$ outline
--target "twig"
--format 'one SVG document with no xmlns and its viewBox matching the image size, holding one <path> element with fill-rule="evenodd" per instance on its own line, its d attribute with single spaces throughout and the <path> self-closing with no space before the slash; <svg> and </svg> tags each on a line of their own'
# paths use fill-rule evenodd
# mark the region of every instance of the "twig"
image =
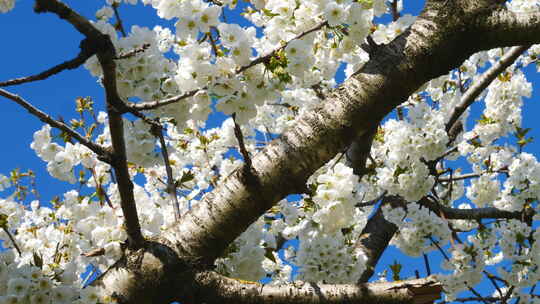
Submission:
<svg viewBox="0 0 540 304">
<path fill-rule="evenodd" d="M 450 182 L 455 181 L 472 178 L 480 177 L 483 174 L 481 173 L 471 173 L 469 174 L 463 174 L 463 175 L 446 178 L 437 178 L 437 181 L 440 182 Z"/>
<path fill-rule="evenodd" d="M 166 190 L 173 202 L 173 207 L 176 221 L 180 221 L 180 212 L 178 199 L 176 191 L 177 187 L 173 177 L 172 167 L 171 167 L 165 140 L 163 134 L 163 127 L 156 122 L 156 123 L 151 126 L 151 133 L 159 139 L 161 147 L 161 153 L 163 158 L 167 176 L 167 183 Z"/>
<path fill-rule="evenodd" d="M 209 39 L 211 43 L 212 49 L 213 50 L 216 57 L 218 57 L 218 50 L 215 39 L 212 36 L 212 28 L 210 28 L 208 34 L 207 34 Z"/>
<path fill-rule="evenodd" d="M 259 57 L 248 64 L 236 70 L 236 73 L 240 73 L 248 69 L 257 64 L 261 63 L 266 62 L 275 54 L 288 46 L 289 43 L 295 40 L 301 39 L 303 37 L 322 28 L 328 24 L 327 21 L 325 21 L 310 29 L 299 34 L 290 40 L 285 43 L 280 47 L 263 56 Z"/>
<path fill-rule="evenodd" d="M 8 231 L 7 227 L 3 226 L 2 228 L 4 231 L 8 236 L 17 252 L 18 252 L 19 256 L 23 255 L 22 254 L 21 250 L 18 245 L 16 241 L 13 237 L 9 230 Z"/>
<path fill-rule="evenodd" d="M 487 272 L 488 271 L 483 270 L 484 275 L 489 279 L 492 284 L 496 289 L 500 296 L 501 297 L 503 297 L 503 293 L 502 291 L 496 282 L 494 276 Z"/>
<path fill-rule="evenodd" d="M 234 132 L 236 137 L 239 144 L 239 149 L 244 159 L 245 164 L 247 169 L 251 172 L 252 168 L 252 162 L 248 152 L 245 146 L 245 145 L 242 132 L 240 126 L 237 124 L 236 119 L 236 113 L 233 113 L 232 116 L 234 124 Z"/>
<path fill-rule="evenodd" d="M 439 182 L 449 182 L 461 180 L 465 179 L 481 177 L 483 174 L 498 173 L 508 173 L 508 170 L 504 169 L 501 170 L 487 171 L 486 172 L 465 174 L 458 176 L 446 178 L 437 178 L 438 183 Z"/>
<path fill-rule="evenodd" d="M 471 287 L 467 284 L 464 285 L 474 294 L 474 295 L 478 297 L 479 301 L 480 301 L 486 304 L 489 304 L 489 302 L 473 288 Z M 450 261 L 449 257 L 448 257 L 444 251 L 440 246 L 439 243 L 430 236 L 429 238 L 431 241 L 437 248 L 441 253 L 446 261 Z"/>
<path fill-rule="evenodd" d="M 116 60 L 129 58 L 136 55 L 136 54 L 141 53 L 147 50 L 150 46 L 150 44 L 143 44 L 142 46 L 134 49 L 130 51 L 116 56 L 114 59 L 116 59 Z"/>
<path fill-rule="evenodd" d="M 398 0 L 393 0 L 391 5 L 391 9 L 393 20 L 394 22 L 398 20 L 400 17 L 400 13 L 398 11 Z"/>
<path fill-rule="evenodd" d="M 96 193 L 100 193 L 97 195 L 102 195 L 110 208 L 113 209 L 114 209 L 113 205 L 109 197 L 103 188 L 100 181 L 98 181 L 97 174 L 94 168 L 89 169 L 91 170 L 92 176 L 96 185 Z"/>
<path fill-rule="evenodd" d="M 77 68 L 86 62 L 85 61 L 93 55 L 83 51 L 81 51 L 75 58 L 64 62 L 38 74 L 9 80 L 8 81 L 0 82 L 0 87 L 4 87 L 9 86 L 21 84 L 45 79 L 51 76 L 59 73 L 65 70 L 71 70 Z"/>
<path fill-rule="evenodd" d="M 387 193 L 387 191 L 384 191 L 383 193 L 376 198 L 372 200 L 365 202 L 361 202 L 356 204 L 355 207 L 361 207 L 372 206 L 376 204 L 382 199 L 384 198 Z"/>
<path fill-rule="evenodd" d="M 128 103 L 127 106 L 130 110 L 136 110 L 138 111 L 155 109 L 162 106 L 178 102 L 185 99 L 193 96 L 200 91 L 208 89 L 208 87 L 206 86 L 199 89 L 192 90 L 176 96 L 161 100 L 150 101 L 146 101 L 135 103 Z M 265 55 L 262 56 L 255 59 L 248 64 L 237 69 L 235 72 L 237 74 L 241 73 L 250 68 L 260 63 L 266 62 L 276 53 L 283 49 L 292 41 L 303 37 L 308 34 L 318 30 L 322 28 L 327 25 L 326 21 L 311 29 L 301 33 L 278 48 Z"/>
<path fill-rule="evenodd" d="M 448 304 L 456 302 L 466 303 L 467 302 L 476 302 L 481 301 L 481 298 L 478 297 L 467 297 L 463 298 L 460 298 L 454 299 L 452 302 L 444 301 L 437 304 Z M 481 297 L 485 300 L 494 303 L 500 300 L 502 298 L 498 297 Z"/>
<path fill-rule="evenodd" d="M 33 115 L 43 122 L 68 134 L 75 139 L 80 143 L 85 146 L 98 155 L 99 159 L 105 162 L 110 164 L 111 160 L 111 156 L 109 152 L 103 147 L 87 139 L 64 123 L 60 121 L 54 119 L 49 115 L 40 110 L 32 105 L 28 102 L 19 96 L 11 93 L 0 88 L 0 95 L 15 102 L 27 110 Z"/>
<path fill-rule="evenodd" d="M 137 111 L 148 110 L 155 109 L 162 106 L 178 102 L 193 96 L 200 91 L 207 89 L 207 86 L 202 88 L 189 91 L 180 95 L 174 96 L 166 99 L 160 100 L 150 101 L 146 101 L 135 103 L 128 103 L 127 106 L 130 109 Z"/>
<path fill-rule="evenodd" d="M 438 242 L 439 241 L 434 240 L 433 237 L 429 236 L 430 241 L 432 242 L 443 256 L 446 261 L 450 261 L 450 258 L 448 256 L 440 246 Z"/>
<path fill-rule="evenodd" d="M 427 254 L 423 253 L 424 265 L 425 263 L 426 271 L 427 275 L 429 276 L 431 275 L 431 271 L 429 261 Z"/>
<path fill-rule="evenodd" d="M 123 26 L 123 24 L 119 14 L 118 9 L 119 3 L 115 2 L 114 4 L 113 2 L 112 8 L 113 8 L 116 20 L 115 28 L 120 31 L 123 37 L 126 37 L 127 35 Z"/>
</svg>

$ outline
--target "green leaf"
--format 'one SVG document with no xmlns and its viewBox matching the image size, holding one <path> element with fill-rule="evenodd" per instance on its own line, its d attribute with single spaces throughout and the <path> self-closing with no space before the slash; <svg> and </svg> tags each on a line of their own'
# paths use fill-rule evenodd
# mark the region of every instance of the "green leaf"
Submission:
<svg viewBox="0 0 540 304">
<path fill-rule="evenodd" d="M 6 229 L 7 229 L 8 217 L 8 215 L 1 213 L 0 214 L 0 227 Z"/>
<path fill-rule="evenodd" d="M 265 257 L 266 257 L 275 263 L 276 263 L 275 256 L 274 257 L 273 252 L 275 251 L 270 248 L 265 248 Z"/>
<path fill-rule="evenodd" d="M 394 263 L 389 266 L 391 271 L 392 271 L 392 277 L 394 281 L 399 281 L 400 279 L 400 273 L 402 269 L 402 265 L 396 260 L 394 260 Z"/>
<path fill-rule="evenodd" d="M 265 16 L 272 17 L 279 16 L 279 14 L 273 13 L 268 9 L 264 8 L 261 10 Z"/>
<path fill-rule="evenodd" d="M 190 181 L 194 179 L 194 174 L 190 171 L 188 171 L 183 173 L 181 178 L 180 179 L 179 184 L 183 184 Z"/>
<path fill-rule="evenodd" d="M 477 120 L 477 123 L 482 125 L 493 124 L 497 122 L 497 121 L 482 114 L 481 119 Z"/>
<path fill-rule="evenodd" d="M 43 261 L 42 257 L 35 252 L 33 252 L 33 261 L 35 266 L 41 269 L 43 265 Z"/>
</svg>

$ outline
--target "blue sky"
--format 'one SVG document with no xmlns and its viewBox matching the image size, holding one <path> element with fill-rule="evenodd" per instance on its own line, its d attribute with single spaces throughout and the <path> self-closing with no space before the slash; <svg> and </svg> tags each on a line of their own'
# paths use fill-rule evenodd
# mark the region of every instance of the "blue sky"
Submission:
<svg viewBox="0 0 540 304">
<path fill-rule="evenodd" d="M 0 28 L 2 28 L 2 47 L 0 47 L 0 81 L 37 73 L 76 56 L 79 50 L 78 46 L 83 37 L 69 24 L 50 14 L 35 14 L 32 9 L 33 1 L 27 0 L 18 0 L 14 11 L 0 15 Z M 37 188 L 43 200 L 47 201 L 56 195 L 60 195 L 73 186 L 50 177 L 46 170 L 46 164 L 39 159 L 30 148 L 33 133 L 41 127 L 42 123 L 19 106 L 10 101 L 0 97 L 0 139 L 3 144 L 0 150 L 0 172 L 7 175 L 13 168 L 19 168 L 23 171 L 29 169 L 34 170 L 37 176 Z M 61 116 L 67 121 L 74 116 L 74 102 L 77 97 L 91 96 L 99 109 L 103 109 L 103 91 L 92 76 L 83 67 L 73 71 L 67 71 L 43 81 L 5 88 L 9 91 L 16 93 L 36 106 L 57 118 Z M 151 7 L 121 5 L 120 10 L 127 31 L 134 24 L 152 27 L 157 24 L 171 26 L 172 22 L 158 19 Z M 540 140 L 540 132 L 535 124 L 540 108 L 538 101 L 539 94 L 535 91 L 533 97 L 525 101 L 523 127 L 533 128 L 529 135 Z M 387 253 L 380 267 L 385 267 L 395 259 L 405 262 L 408 266 L 402 271 L 405 276 L 413 275 L 417 269 L 422 277 L 426 274 L 422 259 L 407 259 L 394 249 Z M 65 1 L 86 17 L 93 18 L 95 11 L 103 5 L 106 1 L 95 0 L 77 1 Z M 424 1 L 405 0 L 406 11 L 417 15 Z M 527 77 L 535 86 L 540 85 L 540 79 L 534 68 L 527 68 Z M 537 154 L 540 150 L 537 142 L 533 142 L 525 151 Z M 475 104 L 473 108 L 473 116 L 478 116 L 483 105 Z M 432 263 L 432 270 L 437 263 L 435 258 Z M 8 192 L 0 193 L 1 197 Z"/>
<path fill-rule="evenodd" d="M 4 29 L 2 35 L 3 45 L 0 49 L 0 55 L 2 66 L 0 70 L 0 81 L 34 74 L 75 57 L 79 50 L 78 45 L 83 38 L 71 25 L 52 14 L 34 14 L 33 9 L 34 0 L 18 0 L 14 10 L 0 16 L 0 28 Z M 34 170 L 37 176 L 38 189 L 43 199 L 48 200 L 69 188 L 69 185 L 51 178 L 46 170 L 46 164 L 41 161 L 29 147 L 33 133 L 41 127 L 42 123 L 19 106 L 8 100 L 0 97 L 0 127 L 3 131 L 0 136 L 4 144 L 0 150 L 0 173 L 7 175 L 9 171 L 15 168 Z M 79 97 L 92 96 L 98 109 L 103 109 L 103 91 L 87 70 L 82 67 L 76 70 L 66 71 L 42 81 L 4 88 L 9 91 L 18 94 L 34 105 L 56 118 L 61 117 L 67 121 L 74 116 L 75 99 Z M 157 18 L 154 10 L 149 6 L 122 5 L 119 9 L 127 32 L 133 24 L 151 27 L 155 25 L 172 26 L 173 22 Z M 99 0 L 88 0 L 86 1 L 67 1 L 65 2 L 85 17 L 93 19 L 95 11 L 104 5 L 105 1 Z M 418 12 L 423 1 L 407 1 L 415 4 L 406 9 L 414 14 Z M 233 21 L 236 13 L 229 12 L 227 17 Z"/>
</svg>

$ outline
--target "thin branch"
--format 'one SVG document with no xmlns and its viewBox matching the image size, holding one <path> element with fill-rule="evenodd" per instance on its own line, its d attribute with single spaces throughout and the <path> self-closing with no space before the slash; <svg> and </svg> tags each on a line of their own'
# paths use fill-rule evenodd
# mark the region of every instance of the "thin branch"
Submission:
<svg viewBox="0 0 540 304">
<path fill-rule="evenodd" d="M 493 275 L 488 272 L 484 270 L 483 271 L 484 275 L 489 279 L 492 284 L 496 289 L 500 296 L 501 297 L 503 297 L 503 293 L 502 291 L 498 285 Z"/>
<path fill-rule="evenodd" d="M 105 190 L 104 191 L 103 187 L 97 177 L 97 174 L 94 168 L 89 169 L 91 170 L 92 176 L 96 185 L 96 195 L 97 193 L 99 200 L 100 198 L 100 204 L 102 195 L 108 205 L 111 209 L 114 209 L 112 202 L 109 197 Z"/>
<path fill-rule="evenodd" d="M 467 288 L 476 296 L 480 299 L 479 300 L 485 304 L 489 304 L 489 301 L 486 300 L 485 297 L 484 297 L 475 290 L 474 288 L 470 287 L 466 284 Z"/>
<path fill-rule="evenodd" d="M 114 59 L 116 59 L 116 60 L 129 58 L 143 52 L 149 48 L 150 46 L 150 44 L 143 44 L 142 46 L 134 49 L 128 52 L 121 54 L 117 55 Z"/>
<path fill-rule="evenodd" d="M 355 205 L 355 207 L 361 207 L 372 206 L 376 204 L 382 199 L 386 196 L 387 192 L 388 191 L 383 191 L 383 193 L 374 199 L 366 202 L 360 202 Z"/>
<path fill-rule="evenodd" d="M 392 18 L 394 22 L 396 21 L 400 18 L 400 14 L 398 10 L 398 0 L 393 0 L 391 6 Z"/>
<path fill-rule="evenodd" d="M 236 119 L 236 113 L 233 113 L 232 116 L 234 124 L 234 132 L 237 140 L 239 144 L 239 149 L 244 159 L 244 161 L 248 169 L 251 171 L 252 165 L 251 157 L 250 157 L 249 153 L 246 148 L 244 141 L 242 132 L 240 126 L 237 124 Z"/>
<path fill-rule="evenodd" d="M 16 241 L 10 232 L 7 228 L 8 227 L 2 226 L 2 228 L 4 231 L 8 236 L 14 247 L 20 256 L 22 255 L 21 249 L 19 247 Z"/>
<path fill-rule="evenodd" d="M 425 263 L 426 271 L 427 275 L 429 276 L 431 275 L 431 271 L 429 261 L 427 254 L 423 253 L 424 265 Z"/>
<path fill-rule="evenodd" d="M 508 173 L 508 171 L 506 170 L 495 170 L 493 171 L 489 171 L 478 173 L 472 173 L 455 176 L 439 178 L 437 178 L 438 183 L 439 182 L 449 182 L 467 179 L 472 178 L 476 178 L 482 176 L 483 174 L 498 173 Z"/>
<path fill-rule="evenodd" d="M 89 140 L 70 127 L 64 123 L 60 121 L 56 120 L 49 115 L 30 104 L 30 103 L 19 96 L 11 93 L 0 88 L 0 95 L 15 102 L 27 110 L 31 114 L 35 116 L 40 120 L 45 123 L 64 132 L 92 151 L 97 154 L 99 159 L 105 162 L 110 164 L 111 160 L 110 161 L 111 156 L 109 152 L 103 147 Z"/>
<path fill-rule="evenodd" d="M 178 199 L 176 191 L 177 190 L 177 186 L 174 180 L 173 175 L 172 169 L 169 158 L 165 140 L 163 134 L 163 127 L 156 122 L 156 123 L 151 126 L 151 131 L 153 135 L 159 139 L 161 147 L 161 151 L 164 162 L 165 167 L 167 176 L 167 183 L 166 190 L 171 199 L 172 199 L 176 222 L 180 220 L 180 212 Z"/>
<path fill-rule="evenodd" d="M 509 51 L 496 63 L 487 71 L 473 84 L 469 88 L 461 98 L 460 103 L 455 108 L 446 125 L 446 131 L 448 132 L 458 120 L 460 117 L 475 100 L 491 83 L 498 75 L 515 62 L 519 56 L 527 50 L 532 45 L 526 45 L 514 47 Z"/>
<path fill-rule="evenodd" d="M 65 70 L 70 70 L 75 69 L 85 63 L 85 61 L 93 55 L 92 54 L 82 51 L 75 58 L 64 62 L 38 74 L 25 77 L 17 78 L 2 82 L 0 82 L 0 87 L 4 87 L 9 86 L 21 84 L 45 79 L 51 76 L 59 73 Z"/>
<path fill-rule="evenodd" d="M 209 39 L 211 43 L 212 49 L 213 50 L 216 57 L 218 57 L 218 48 L 215 40 L 212 35 L 212 28 L 210 28 L 208 33 L 207 34 Z"/>
<path fill-rule="evenodd" d="M 483 298 L 475 297 L 466 297 L 464 298 L 457 298 L 452 301 L 445 301 L 437 303 L 439 304 L 449 304 L 457 302 L 465 303 L 468 302 L 477 302 L 483 300 L 481 299 L 494 303 L 502 299 L 499 297 L 481 297 Z"/>
<path fill-rule="evenodd" d="M 395 22 L 401 17 L 399 12 L 398 9 L 398 0 L 392 0 L 391 6 L 392 20 Z M 402 120 L 404 119 L 404 115 L 403 108 L 401 107 L 396 107 L 396 112 L 398 120 Z"/>
<path fill-rule="evenodd" d="M 361 233 L 354 247 L 360 248 L 365 253 L 368 258 L 366 262 L 366 270 L 361 275 L 358 281 L 360 283 L 367 282 L 374 273 L 376 265 L 377 265 L 384 251 L 387 247 L 390 241 L 398 229 L 396 225 L 386 220 L 384 217 L 382 209 L 379 207 L 376 212 L 368 221 Z M 393 198 L 384 198 L 384 200 L 389 200 Z"/>
<path fill-rule="evenodd" d="M 202 88 L 189 91 L 180 95 L 175 96 L 161 100 L 150 101 L 146 101 L 134 103 L 130 102 L 127 103 L 127 107 L 132 110 L 139 111 L 155 109 L 159 107 L 178 102 L 193 96 L 200 91 L 207 89 L 207 86 Z"/>
<path fill-rule="evenodd" d="M 321 29 L 328 24 L 327 21 L 325 21 L 321 23 L 310 29 L 299 34 L 290 40 L 285 43 L 280 47 L 263 56 L 259 57 L 248 64 L 236 70 L 236 73 L 240 73 L 260 63 L 266 62 L 273 56 L 278 52 L 286 48 L 290 42 L 300 39 L 309 34 L 313 32 L 317 31 Z"/>
<path fill-rule="evenodd" d="M 109 127 L 113 151 L 111 165 L 114 169 L 117 178 L 119 195 L 121 199 L 121 206 L 124 217 L 126 231 L 128 238 L 128 247 L 135 249 L 141 248 L 144 242 L 138 217 L 133 190 L 133 185 L 127 164 L 126 149 L 122 114 L 126 112 L 126 106 L 120 97 L 118 93 L 116 81 L 116 65 L 114 61 L 116 54 L 114 46 L 109 36 L 101 33 L 93 24 L 63 3 L 57 0 L 36 0 L 36 4 L 34 10 L 39 13 L 46 12 L 51 12 L 57 15 L 71 24 L 81 33 L 86 37 L 85 44 L 80 47 L 89 51 L 95 51 L 103 72 L 102 84 L 105 90 Z"/>
<path fill-rule="evenodd" d="M 114 4 L 113 2 L 112 8 L 113 8 L 116 20 L 115 28 L 120 31 L 123 37 L 126 37 L 127 35 L 125 29 L 124 29 L 122 21 L 119 14 L 118 9 L 119 3 L 115 2 Z"/>
<path fill-rule="evenodd" d="M 447 207 L 427 198 L 424 198 L 417 203 L 428 208 L 437 215 L 444 214 L 445 218 L 448 219 L 476 220 L 487 219 L 516 219 L 521 220 L 523 217 L 523 213 L 519 211 L 510 211 L 502 210 L 492 207 L 479 208 L 469 209 L 460 209 Z"/>
<path fill-rule="evenodd" d="M 232 116 L 234 124 L 234 133 L 239 145 L 239 149 L 244 159 L 244 165 L 242 169 L 246 185 L 254 189 L 260 189 L 261 184 L 253 165 L 250 155 L 246 148 L 244 141 L 244 137 L 241 130 L 240 126 L 236 123 L 236 113 L 233 113 Z"/>
<path fill-rule="evenodd" d="M 450 261 L 450 259 L 446 253 L 444 251 L 439 244 L 439 242 L 435 240 L 430 236 L 429 238 L 443 256 L 446 261 Z M 469 291 L 471 291 L 474 295 L 478 297 L 479 301 L 480 301 L 486 304 L 490 304 L 489 303 L 484 296 L 483 298 L 475 289 L 471 287 L 467 284 L 465 284 L 465 285 Z"/>
<path fill-rule="evenodd" d="M 149 110 L 157 108 L 166 105 L 178 102 L 185 99 L 193 96 L 200 91 L 205 90 L 209 87 L 206 86 L 199 89 L 192 90 L 176 96 L 161 100 L 150 101 L 146 101 L 135 103 L 130 103 L 126 106 L 133 110 Z M 292 41 L 303 37 L 308 34 L 318 30 L 322 28 L 327 25 L 326 21 L 308 30 L 301 33 L 278 48 L 265 55 L 259 57 L 252 61 L 248 64 L 237 69 L 235 72 L 237 74 L 241 73 L 250 68 L 260 63 L 266 62 L 276 53 L 283 49 Z"/>
<path fill-rule="evenodd" d="M 437 178 L 437 181 L 440 182 L 450 182 L 467 179 L 472 178 L 476 178 L 481 176 L 483 174 L 479 173 L 472 173 L 468 174 L 464 174 L 459 176 L 444 178 Z"/>
</svg>

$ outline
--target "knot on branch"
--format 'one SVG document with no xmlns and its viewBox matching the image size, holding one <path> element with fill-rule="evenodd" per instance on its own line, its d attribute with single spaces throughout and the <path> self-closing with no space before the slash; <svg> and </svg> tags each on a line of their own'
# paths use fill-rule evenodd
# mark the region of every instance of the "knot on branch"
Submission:
<svg viewBox="0 0 540 304">
<path fill-rule="evenodd" d="M 182 262 L 174 250 L 166 244 L 156 241 L 146 241 L 142 247 L 136 250 L 127 249 L 121 261 L 114 269 L 110 269 L 108 274 L 104 277 L 103 282 L 105 286 L 113 297 L 120 303 L 170 303 L 177 295 L 177 281 L 185 281 L 189 282 L 193 275 L 188 265 Z"/>
<path fill-rule="evenodd" d="M 371 35 L 370 35 L 366 37 L 366 39 L 367 43 L 365 43 L 361 44 L 361 48 L 365 51 L 371 56 L 375 55 L 376 51 L 377 53 L 382 46 L 382 45 L 377 44 L 374 40 Z"/>
<path fill-rule="evenodd" d="M 81 52 L 89 57 L 93 55 L 98 53 L 107 54 L 107 53 L 114 57 L 115 57 L 115 48 L 109 36 L 105 34 L 100 34 L 93 37 L 89 37 L 82 40 L 79 46 L 81 50 Z"/>
</svg>

